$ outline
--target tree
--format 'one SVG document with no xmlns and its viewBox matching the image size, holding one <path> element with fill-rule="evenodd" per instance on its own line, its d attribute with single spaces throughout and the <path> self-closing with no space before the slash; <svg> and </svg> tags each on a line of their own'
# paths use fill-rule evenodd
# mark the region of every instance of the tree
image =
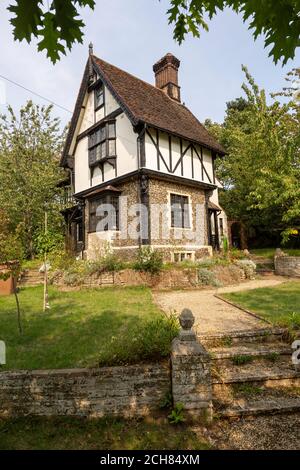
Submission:
<svg viewBox="0 0 300 470">
<path fill-rule="evenodd" d="M 0 270 L 0 280 L 7 280 L 12 275 L 13 291 L 15 297 L 17 310 L 17 321 L 20 335 L 23 332 L 21 320 L 21 313 L 17 285 L 17 279 L 20 273 L 22 260 L 23 260 L 23 247 L 17 235 L 11 233 L 11 223 L 6 213 L 1 208 L 0 213 L 0 265 L 7 267 Z"/>
<path fill-rule="evenodd" d="M 174 24 L 174 38 L 180 45 L 189 32 L 196 37 L 200 36 L 201 29 L 208 31 L 208 26 L 205 20 L 205 15 L 211 19 L 221 11 L 228 7 L 242 15 L 244 22 L 250 21 L 249 28 L 253 30 L 253 35 L 255 39 L 262 33 L 265 37 L 265 46 L 273 45 L 269 54 L 276 63 L 282 58 L 284 65 L 290 58 L 294 58 L 296 49 L 299 45 L 300 15 L 300 4 L 299 0 L 183 0 L 170 0 L 170 7 L 167 12 L 170 23 Z M 93 11 L 95 6 L 95 0 L 54 0 L 47 2 L 40 0 L 15 0 L 13 5 L 8 6 L 9 11 L 14 15 L 11 20 L 15 39 L 31 41 L 33 37 L 40 38 L 38 45 L 38 51 L 47 50 L 47 56 L 55 63 L 75 42 L 82 42 L 84 25 L 77 8 L 89 6 Z"/>
<path fill-rule="evenodd" d="M 0 115 L 0 206 L 9 217 L 10 225 L 10 232 L 18 237 L 21 241 L 26 257 L 33 257 L 38 248 L 38 234 L 43 232 L 44 222 L 44 212 L 47 207 L 49 215 L 49 229 L 53 232 L 59 232 L 62 220 L 59 210 L 59 190 L 57 186 L 63 177 L 63 173 L 58 164 L 64 136 L 59 127 L 59 120 L 51 117 L 52 106 L 38 106 L 29 101 L 20 111 L 18 118 L 10 106 L 7 115 Z"/>
<path fill-rule="evenodd" d="M 285 242 L 293 236 L 299 239 L 300 227 L 300 118 L 299 105 L 292 99 L 283 103 L 276 99 L 279 94 L 273 95 L 273 102 L 268 106 L 266 99 L 265 90 L 260 90 L 246 68 L 242 67 L 246 76 L 246 83 L 242 85 L 247 99 L 243 106 L 239 106 L 241 103 L 240 99 L 228 103 L 225 120 L 222 125 L 215 124 L 205 121 L 211 131 L 218 137 L 225 147 L 228 153 L 224 158 L 219 160 L 217 173 L 225 188 L 221 196 L 221 202 L 230 218 L 242 221 L 248 228 L 257 227 L 269 233 L 274 232 L 280 232 Z M 283 94 L 292 96 L 292 92 L 285 90 Z"/>
</svg>

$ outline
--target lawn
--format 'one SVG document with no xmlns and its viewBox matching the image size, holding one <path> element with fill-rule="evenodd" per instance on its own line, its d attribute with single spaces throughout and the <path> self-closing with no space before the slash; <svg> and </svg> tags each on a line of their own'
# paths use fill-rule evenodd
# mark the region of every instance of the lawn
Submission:
<svg viewBox="0 0 300 470">
<path fill-rule="evenodd" d="M 275 248 L 260 248 L 258 249 L 251 249 L 250 252 L 251 254 L 262 257 L 263 258 L 267 258 L 272 259 L 274 256 L 275 252 Z M 291 256 L 300 256 L 300 249 L 288 249 L 282 248 L 282 250 L 286 253 Z"/>
<path fill-rule="evenodd" d="M 5 340 L 7 351 L 7 364 L 0 369 L 34 369 L 80 367 L 91 367 L 99 365 L 125 364 L 151 359 L 158 359 L 169 354 L 171 341 L 178 331 L 177 323 L 174 319 L 168 320 L 153 302 L 150 288 L 119 288 L 85 289 L 74 291 L 63 292 L 51 287 L 49 291 L 50 310 L 43 314 L 42 310 L 43 300 L 43 287 L 39 286 L 20 290 L 20 301 L 24 332 L 22 336 L 18 333 L 14 296 L 0 298 L 0 340 Z"/>
<path fill-rule="evenodd" d="M 300 328 L 300 281 L 294 281 L 290 282 L 286 282 L 276 287 L 260 288 L 247 291 L 243 291 L 227 294 L 223 294 L 223 297 L 248 310 L 258 314 L 263 318 L 278 326 L 284 326 Z"/>
<path fill-rule="evenodd" d="M 118 450 L 161 449 L 204 450 L 209 449 L 209 445 L 204 438 L 200 439 L 188 425 L 182 425 L 175 427 L 165 422 L 137 420 L 128 421 L 120 419 L 99 419 L 89 420 L 78 418 L 37 418 L 27 417 L 6 421 L 0 419 L 0 450 Z"/>
</svg>

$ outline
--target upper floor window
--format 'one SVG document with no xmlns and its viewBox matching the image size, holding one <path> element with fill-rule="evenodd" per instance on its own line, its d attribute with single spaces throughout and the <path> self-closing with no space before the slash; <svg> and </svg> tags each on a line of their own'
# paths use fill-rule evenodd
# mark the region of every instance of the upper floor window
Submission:
<svg viewBox="0 0 300 470">
<path fill-rule="evenodd" d="M 108 193 L 92 200 L 89 205 L 89 228 L 90 232 L 102 231 L 115 230 L 119 230 L 119 196 L 114 194 L 110 194 Z"/>
<path fill-rule="evenodd" d="M 102 83 L 101 85 L 96 88 L 95 91 L 95 111 L 104 105 L 104 88 Z"/>
<path fill-rule="evenodd" d="M 189 204 L 189 200 L 188 196 L 179 195 L 175 194 L 171 194 L 171 227 L 178 228 L 190 228 Z"/>
<path fill-rule="evenodd" d="M 89 165 L 92 166 L 96 164 L 103 159 L 109 157 L 116 157 L 116 134 L 115 121 L 105 123 L 99 128 L 93 132 L 89 136 L 89 144 L 88 142 L 89 149 Z"/>
</svg>

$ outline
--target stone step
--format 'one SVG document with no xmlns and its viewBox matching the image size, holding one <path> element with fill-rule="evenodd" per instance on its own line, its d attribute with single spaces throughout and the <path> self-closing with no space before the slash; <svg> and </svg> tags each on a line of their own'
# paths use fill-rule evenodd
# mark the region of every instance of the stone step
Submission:
<svg viewBox="0 0 300 470">
<path fill-rule="evenodd" d="M 249 343 L 241 344 L 229 347 L 218 347 L 210 348 L 208 351 L 214 361 L 218 360 L 234 358 L 245 356 L 254 358 L 269 357 L 270 359 L 275 361 L 279 356 L 283 355 L 287 355 L 291 356 L 293 351 L 290 345 L 280 341 L 272 343 Z"/>
<path fill-rule="evenodd" d="M 199 340 L 205 347 L 209 349 L 212 347 L 225 346 L 229 347 L 236 344 L 247 343 L 253 343 L 251 342 L 259 343 L 272 342 L 280 340 L 287 336 L 288 330 L 283 328 L 277 328 L 268 327 L 261 329 L 247 330 L 231 331 L 227 333 L 218 333 L 210 334 L 198 335 Z"/>
<path fill-rule="evenodd" d="M 258 382 L 265 385 L 275 386 L 280 383 L 284 384 L 295 383 L 295 382 L 300 384 L 300 370 L 296 370 L 295 366 L 292 363 L 291 357 L 287 356 L 281 356 L 274 362 L 264 357 L 258 359 L 241 365 L 234 364 L 232 358 L 224 360 L 221 364 L 217 361 L 213 362 L 211 370 L 212 374 L 212 384 L 223 384 Z"/>
<path fill-rule="evenodd" d="M 237 400 L 233 405 L 222 407 L 219 410 L 217 404 L 215 407 L 215 411 L 220 417 L 229 418 L 239 418 L 245 416 L 250 416 L 270 414 L 280 414 L 300 411 L 300 397 L 295 396 L 289 397 L 285 396 L 275 397 L 271 396 L 260 399 L 251 399 Z"/>
</svg>

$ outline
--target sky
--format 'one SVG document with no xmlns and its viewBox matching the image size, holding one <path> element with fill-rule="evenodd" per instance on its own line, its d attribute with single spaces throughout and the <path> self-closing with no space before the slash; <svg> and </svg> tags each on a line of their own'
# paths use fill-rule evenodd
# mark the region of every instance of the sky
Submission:
<svg viewBox="0 0 300 470">
<path fill-rule="evenodd" d="M 1 1 L 0 12 L 1 23 L 0 32 L 1 49 L 0 60 L 0 74 L 26 87 L 64 107 L 71 112 L 54 107 L 53 114 L 61 119 L 62 125 L 67 124 L 71 117 L 88 54 L 88 43 L 93 42 L 95 55 L 154 85 L 153 64 L 169 51 L 181 60 L 179 76 L 182 100 L 202 122 L 207 118 L 222 123 L 227 102 L 244 94 L 241 89 L 244 78 L 240 64 L 246 65 L 260 87 L 264 88 L 268 94 L 281 89 L 284 85 L 287 72 L 300 63 L 300 49 L 296 57 L 283 68 L 281 64 L 275 65 L 264 47 L 263 38 L 254 41 L 252 34 L 239 16 L 229 10 L 218 14 L 209 24 L 209 33 L 203 32 L 200 39 L 190 37 L 180 46 L 173 40 L 172 27 L 168 25 L 167 12 L 169 0 L 96 0 L 96 7 L 94 12 L 86 8 L 81 12 L 85 23 L 85 36 L 83 44 L 78 44 L 54 66 L 43 52 L 37 52 L 35 41 L 29 45 L 25 42 L 20 43 L 13 40 L 12 29 L 6 8 L 11 1 Z M 16 111 L 29 99 L 41 104 L 48 103 L 9 83 L 3 84 L 0 78 L 0 100 L 6 98 L 6 104 L 12 105 Z M 1 104 L 0 111 L 5 112 L 5 105 Z"/>
</svg>

